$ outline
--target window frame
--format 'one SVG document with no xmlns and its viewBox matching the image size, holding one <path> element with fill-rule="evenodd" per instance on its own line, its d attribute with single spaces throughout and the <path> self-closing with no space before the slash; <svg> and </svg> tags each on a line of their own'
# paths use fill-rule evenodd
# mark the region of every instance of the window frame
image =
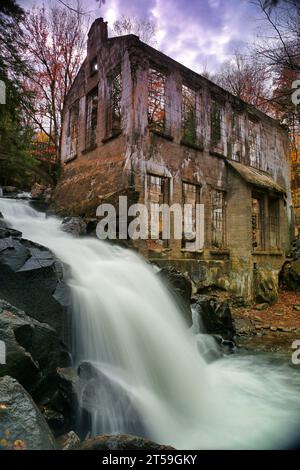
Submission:
<svg viewBox="0 0 300 470">
<path fill-rule="evenodd" d="M 77 99 L 69 106 L 69 116 L 68 123 L 67 136 L 69 140 L 69 154 L 67 160 L 75 158 L 77 154 L 79 135 L 79 105 L 80 107 L 79 99 Z"/>
<path fill-rule="evenodd" d="M 269 196 L 268 201 L 269 223 L 269 228 L 270 250 L 276 250 L 280 249 L 281 245 L 280 234 L 280 198 L 276 197 Z M 275 245 L 271 242 L 274 237 Z M 272 235 L 273 232 L 273 236 Z"/>
<path fill-rule="evenodd" d="M 227 238 L 226 234 L 227 230 L 227 224 L 226 203 L 226 199 L 227 193 L 225 190 L 218 188 L 213 188 L 211 196 L 211 245 L 213 249 L 218 250 L 226 249 L 227 245 Z M 220 230 L 217 226 L 220 221 L 215 219 L 215 215 L 219 209 L 221 209 L 221 237 L 222 239 L 220 244 L 217 240 L 218 231 Z M 215 199 L 214 196 L 218 194 L 222 196 L 221 205 L 215 203 Z"/>
<path fill-rule="evenodd" d="M 198 145 L 198 126 L 199 116 L 197 98 L 198 100 L 198 94 L 196 90 L 184 82 L 183 81 L 181 89 L 181 142 L 186 143 L 192 145 Z M 187 132 L 189 130 L 186 124 L 189 122 L 188 113 L 192 113 L 192 127 L 191 132 L 192 136 L 189 136 Z M 189 96 L 187 95 L 193 96 L 193 103 L 190 107 L 188 110 L 188 104 Z"/>
<path fill-rule="evenodd" d="M 106 136 L 111 137 L 118 136 L 122 131 L 122 108 L 121 110 L 122 96 L 123 88 L 121 68 L 119 67 L 108 77 L 109 89 L 109 98 L 107 106 L 106 119 Z M 115 111 L 115 107 L 118 108 L 119 116 Z M 117 91 L 117 84 L 116 80 L 118 80 L 118 85 L 119 89 Z M 118 125 L 113 124 L 118 121 Z"/>
<path fill-rule="evenodd" d="M 169 240 L 162 239 L 163 227 L 163 220 L 162 218 L 163 214 L 159 211 L 159 230 L 158 237 L 153 239 L 152 228 L 153 223 L 152 218 L 152 213 L 151 204 L 155 204 L 159 206 L 162 204 L 169 204 L 170 194 L 170 178 L 164 176 L 158 175 L 151 173 L 147 173 L 147 187 L 146 185 L 147 190 L 146 195 L 148 214 L 148 238 L 153 241 L 162 245 L 164 248 L 168 246 Z M 159 179 L 160 181 L 160 190 L 159 197 L 162 197 L 162 201 L 154 202 L 150 198 L 152 182 L 151 184 L 151 179 L 156 179 L 156 187 L 158 184 Z"/>
<path fill-rule="evenodd" d="M 98 110 L 99 100 L 99 94 L 98 85 L 94 88 L 86 95 L 86 108 L 85 131 L 85 149 L 87 150 L 95 148 L 97 145 L 97 132 L 99 112 Z M 92 101 L 96 96 L 95 104 L 92 103 Z M 95 124 L 93 126 L 93 120 L 96 120 Z M 90 99 L 91 101 L 91 106 L 90 103 Z M 95 115 L 93 116 L 94 111 Z M 90 125 L 89 123 L 90 120 Z"/>
<path fill-rule="evenodd" d="M 99 72 L 98 59 L 98 58 L 96 55 L 90 62 L 90 75 L 91 77 L 95 75 Z M 93 66 L 96 65 L 96 67 Z"/>
<path fill-rule="evenodd" d="M 251 198 L 251 220 L 252 242 L 252 250 L 255 252 L 265 251 L 266 247 L 266 234 L 265 199 L 265 193 L 260 192 L 256 191 L 252 191 Z M 259 225 L 257 229 L 257 224 L 254 228 L 254 217 L 253 204 L 253 200 L 257 200 L 259 203 Z M 257 243 L 257 237 L 254 238 L 254 230 L 259 231 L 259 243 Z"/>
<path fill-rule="evenodd" d="M 212 147 L 218 147 L 222 140 L 222 125 L 223 105 L 216 99 L 212 98 L 211 100 L 210 117 L 210 142 Z M 216 120 L 217 122 L 217 128 L 216 125 Z"/>
<path fill-rule="evenodd" d="M 193 232 L 196 232 L 197 226 L 196 214 L 196 210 L 197 204 L 201 204 L 201 188 L 202 188 L 201 184 L 193 182 L 182 180 L 182 196 L 183 216 L 182 239 L 182 249 L 189 251 L 195 251 L 196 246 L 191 245 L 197 240 L 197 233 L 194 239 L 185 239 L 186 231 L 185 232 L 186 215 L 184 209 L 184 204 L 190 204 L 190 202 L 186 201 L 187 194 L 186 193 L 187 186 L 195 188 L 195 199 L 192 217 L 191 225 L 193 225 Z"/>
<path fill-rule="evenodd" d="M 156 132 L 164 134 L 166 131 L 166 88 L 167 76 L 165 72 L 158 68 L 154 66 L 150 66 L 148 72 L 148 83 L 147 106 L 147 112 L 148 126 L 150 130 Z M 155 92 L 152 91 L 155 85 L 155 81 L 153 80 L 153 76 L 157 76 L 157 80 L 161 79 L 162 83 L 161 89 L 157 96 L 155 96 Z M 158 111 L 163 114 L 162 120 L 155 119 L 155 115 Z M 158 100 L 160 104 L 156 105 L 156 100 Z M 153 104 L 153 110 L 150 109 Z"/>
</svg>

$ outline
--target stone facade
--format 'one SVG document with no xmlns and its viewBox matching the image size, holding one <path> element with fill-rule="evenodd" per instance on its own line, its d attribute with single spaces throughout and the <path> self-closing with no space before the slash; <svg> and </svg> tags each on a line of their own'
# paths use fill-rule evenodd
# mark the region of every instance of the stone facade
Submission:
<svg viewBox="0 0 300 470">
<path fill-rule="evenodd" d="M 290 171 L 287 131 L 276 121 L 238 99 L 218 86 L 142 42 L 134 35 L 112 38 L 107 37 L 107 24 L 98 18 L 93 24 L 89 34 L 87 56 L 66 100 L 63 126 L 61 159 L 62 173 L 54 197 L 57 208 L 63 213 L 95 217 L 97 206 L 105 201 L 117 202 L 119 195 L 130 195 L 130 201 L 143 203 L 162 202 L 183 204 L 190 201 L 204 205 L 204 242 L 197 246 L 193 241 L 171 239 L 167 241 L 156 239 L 136 242 L 136 246 L 143 255 L 162 265 L 173 264 L 190 275 L 197 289 L 212 286 L 229 291 L 248 300 L 254 298 L 257 291 L 257 279 L 264 279 L 264 289 L 270 292 L 271 301 L 277 288 L 277 276 L 290 244 L 291 214 Z"/>
</svg>

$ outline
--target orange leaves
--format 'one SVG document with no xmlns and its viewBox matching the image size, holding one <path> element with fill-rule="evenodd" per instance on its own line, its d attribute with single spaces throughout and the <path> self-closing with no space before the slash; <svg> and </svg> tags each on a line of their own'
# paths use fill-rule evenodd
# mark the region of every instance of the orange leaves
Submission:
<svg viewBox="0 0 300 470">
<path fill-rule="evenodd" d="M 25 441 L 21 440 L 16 440 L 13 445 L 13 450 L 26 450 L 27 448 Z"/>
</svg>

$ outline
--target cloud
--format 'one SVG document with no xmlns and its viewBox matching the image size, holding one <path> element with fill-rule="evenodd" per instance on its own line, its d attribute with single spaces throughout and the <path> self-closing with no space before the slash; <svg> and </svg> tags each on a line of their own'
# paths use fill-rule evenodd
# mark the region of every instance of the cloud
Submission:
<svg viewBox="0 0 300 470">
<path fill-rule="evenodd" d="M 255 7 L 247 0 L 121 0 L 106 0 L 105 4 L 100 7 L 96 1 L 84 0 L 84 4 L 88 10 L 94 10 L 93 16 L 103 16 L 112 25 L 114 21 L 122 15 L 149 18 L 156 22 L 158 27 L 157 37 L 159 49 L 163 52 L 192 69 L 200 73 L 206 67 L 209 71 L 216 72 L 224 61 L 230 58 L 236 49 L 243 48 L 247 42 L 251 41 L 255 33 Z M 21 0 L 20 3 L 28 6 L 31 0 Z M 37 4 L 42 1 L 35 0 Z"/>
</svg>

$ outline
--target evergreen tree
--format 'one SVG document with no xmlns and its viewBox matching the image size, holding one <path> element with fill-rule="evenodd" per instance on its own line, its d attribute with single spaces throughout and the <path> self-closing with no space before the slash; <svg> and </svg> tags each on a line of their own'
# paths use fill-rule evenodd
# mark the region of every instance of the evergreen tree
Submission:
<svg viewBox="0 0 300 470">
<path fill-rule="evenodd" d="M 24 77 L 28 76 L 30 71 L 26 63 L 22 60 L 21 53 L 22 34 L 20 24 L 24 17 L 24 13 L 20 6 L 13 0 L 2 0 L 0 4 L 0 79 L 4 85 L 6 98 L 6 104 L 0 104 L 0 185 L 11 185 L 26 186 L 32 178 L 32 170 L 35 168 L 36 164 L 30 153 L 33 130 L 29 123 L 27 122 L 25 110 L 30 104 L 31 96 L 23 90 Z"/>
</svg>

